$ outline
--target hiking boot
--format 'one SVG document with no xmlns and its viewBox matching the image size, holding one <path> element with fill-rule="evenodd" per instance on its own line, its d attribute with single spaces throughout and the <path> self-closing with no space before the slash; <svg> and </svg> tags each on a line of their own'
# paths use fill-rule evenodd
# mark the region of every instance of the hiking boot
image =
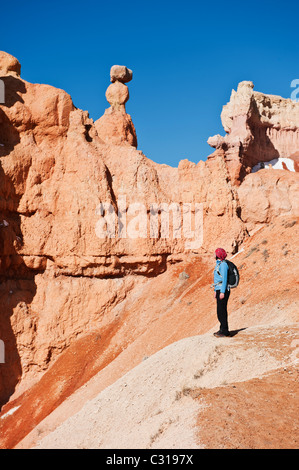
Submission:
<svg viewBox="0 0 299 470">
<path fill-rule="evenodd" d="M 224 334 L 219 331 L 215 333 L 214 332 L 214 336 L 219 337 L 217 338 L 222 337 L 227 337 L 231 336 L 228 334 Z"/>
</svg>

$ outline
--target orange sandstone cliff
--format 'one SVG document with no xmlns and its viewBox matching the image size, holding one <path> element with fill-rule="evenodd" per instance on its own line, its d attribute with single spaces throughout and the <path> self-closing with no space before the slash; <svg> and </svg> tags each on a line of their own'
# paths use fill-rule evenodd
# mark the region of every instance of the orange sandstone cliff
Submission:
<svg viewBox="0 0 299 470">
<path fill-rule="evenodd" d="M 295 359 L 298 286 L 297 256 L 299 201 L 298 157 L 299 147 L 299 103 L 254 91 L 252 82 L 241 82 L 221 114 L 226 136 L 210 137 L 209 144 L 216 149 L 205 161 L 193 162 L 182 160 L 177 168 L 155 163 L 137 149 L 137 134 L 131 117 L 126 112 L 125 105 L 129 97 L 128 83 L 133 77 L 132 71 L 123 66 L 112 67 L 106 96 L 110 106 L 95 123 L 86 112 L 76 108 L 67 92 L 47 85 L 29 83 L 21 78 L 21 67 L 18 60 L 5 52 L 0 52 L 0 76 L 5 92 L 5 100 L 0 106 L 0 336 L 5 352 L 5 358 L 0 365 L 0 447 L 5 448 L 34 446 L 82 408 L 84 402 L 103 392 L 102 399 L 107 407 L 110 393 L 105 391 L 146 358 L 162 352 L 164 348 L 195 335 L 203 335 L 204 343 L 199 343 L 207 355 L 202 364 L 202 376 L 209 372 L 208 357 L 216 353 L 216 345 L 210 342 L 210 331 L 216 324 L 211 288 L 214 248 L 224 246 L 230 257 L 236 256 L 243 281 L 231 302 L 234 309 L 231 319 L 235 330 L 266 324 L 267 328 L 245 338 L 255 348 L 251 361 L 259 361 L 258 338 L 269 346 L 267 354 L 277 359 L 262 362 L 259 374 L 285 366 L 281 358 L 286 347 L 292 374 Z M 162 445 L 161 434 L 170 427 L 173 433 L 164 443 L 177 442 L 167 414 L 167 426 L 157 422 L 158 434 L 151 427 L 142 429 L 140 446 Z M 73 442 L 74 447 L 114 445 L 108 437 L 113 427 L 95 443 L 91 438 L 99 432 L 89 427 L 89 442 Z M 192 383 L 174 392 L 174 407 L 201 384 Z M 132 424 L 132 441 L 124 442 L 120 436 L 115 446 L 132 446 L 140 425 L 137 421 Z M 245 382 L 256 377 L 253 373 L 242 375 L 237 367 L 231 381 Z M 67 445 L 70 440 L 59 435 L 43 445 Z M 274 324 L 282 341 L 274 347 L 273 333 L 267 327 Z M 203 438 L 207 446 L 218 445 L 207 432 Z M 79 416 L 69 424 L 69 429 L 83 425 Z M 170 362 L 164 362 L 174 368 L 176 352 Z M 250 368 L 244 355 L 242 368 Z M 273 161 L 285 163 L 277 170 Z M 98 418 L 112 422 L 108 415 Z M 214 387 L 221 383 L 211 378 Z M 285 333 L 287 324 L 291 335 Z"/>
</svg>

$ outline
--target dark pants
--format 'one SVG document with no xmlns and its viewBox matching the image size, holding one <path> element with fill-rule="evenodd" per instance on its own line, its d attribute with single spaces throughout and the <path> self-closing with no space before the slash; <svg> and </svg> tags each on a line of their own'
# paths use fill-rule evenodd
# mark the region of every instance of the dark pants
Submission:
<svg viewBox="0 0 299 470">
<path fill-rule="evenodd" d="M 220 330 L 219 330 L 222 334 L 227 335 L 229 334 L 228 324 L 228 320 L 227 305 L 230 294 L 230 290 L 226 290 L 224 298 L 222 299 L 219 298 L 220 294 L 220 290 L 216 290 L 217 312 L 217 316 L 220 323 Z"/>
</svg>

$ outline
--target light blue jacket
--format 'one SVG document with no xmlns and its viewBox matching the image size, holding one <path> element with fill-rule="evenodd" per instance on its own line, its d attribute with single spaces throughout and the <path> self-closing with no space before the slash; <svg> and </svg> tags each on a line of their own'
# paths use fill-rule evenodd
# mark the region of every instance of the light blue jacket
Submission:
<svg viewBox="0 0 299 470">
<path fill-rule="evenodd" d="M 216 260 L 216 265 L 214 271 L 214 290 L 220 290 L 221 293 L 225 293 L 226 289 L 227 289 L 228 267 L 227 263 L 219 260 Z M 217 271 L 219 271 L 220 275 L 219 275 Z"/>
</svg>

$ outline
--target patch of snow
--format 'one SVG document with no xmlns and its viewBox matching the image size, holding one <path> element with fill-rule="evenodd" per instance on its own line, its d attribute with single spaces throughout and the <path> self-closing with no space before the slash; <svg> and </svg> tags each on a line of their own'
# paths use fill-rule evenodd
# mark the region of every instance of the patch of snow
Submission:
<svg viewBox="0 0 299 470">
<path fill-rule="evenodd" d="M 233 255 L 230 259 L 230 260 L 237 256 L 239 254 L 243 252 L 244 250 L 244 248 L 242 248 L 242 249 Z"/>
<path fill-rule="evenodd" d="M 253 167 L 251 172 L 254 173 L 260 170 L 261 169 L 267 169 L 271 168 L 276 169 L 286 169 L 290 171 L 295 172 L 294 162 L 295 161 L 290 158 L 285 158 L 281 157 L 283 158 L 277 158 L 267 162 L 261 162 L 256 165 Z"/>
<path fill-rule="evenodd" d="M 17 407 L 12 408 L 6 413 L 0 418 L 3 419 L 12 414 L 19 408 L 19 406 L 15 406 Z"/>
</svg>

